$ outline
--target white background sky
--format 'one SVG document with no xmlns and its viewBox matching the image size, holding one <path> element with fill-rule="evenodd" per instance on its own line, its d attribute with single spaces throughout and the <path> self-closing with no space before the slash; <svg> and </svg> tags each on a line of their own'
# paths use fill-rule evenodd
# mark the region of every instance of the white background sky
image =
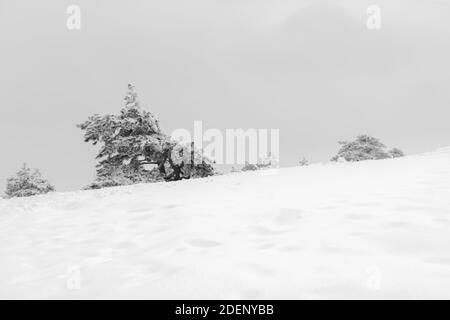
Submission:
<svg viewBox="0 0 450 320">
<path fill-rule="evenodd" d="M 82 133 L 75 125 L 95 113 L 117 113 L 129 82 L 135 83 L 143 107 L 158 116 L 165 131 L 169 133 L 176 128 L 192 129 L 194 120 L 201 120 L 207 128 L 279 128 L 281 137 L 281 165 L 293 166 L 304 156 L 313 161 L 328 161 L 338 150 L 337 141 L 351 139 L 361 133 L 373 134 L 389 146 L 398 146 L 408 153 L 416 153 L 450 145 L 450 2 L 446 0 L 342 0 L 338 1 L 226 0 L 130 0 L 126 1 L 46 0 L 38 1 L 0 0 L 0 141 L 1 147 L 0 190 L 7 177 L 15 173 L 23 162 L 40 169 L 59 190 L 76 190 L 93 180 L 96 148 L 83 142 Z M 66 8 L 72 4 L 80 5 L 82 12 L 82 29 L 70 32 L 66 27 Z M 382 28 L 376 32 L 366 29 L 366 8 L 373 4 L 380 6 L 382 13 Z"/>
</svg>

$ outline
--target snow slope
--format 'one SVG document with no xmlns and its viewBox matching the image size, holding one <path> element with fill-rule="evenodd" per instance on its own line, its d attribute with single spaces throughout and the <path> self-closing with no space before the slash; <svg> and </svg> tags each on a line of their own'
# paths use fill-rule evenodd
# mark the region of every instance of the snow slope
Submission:
<svg viewBox="0 0 450 320">
<path fill-rule="evenodd" d="M 233 298 L 237 299 L 256 298 L 450 298 L 450 148 L 431 153 L 392 160 L 369 161 L 358 163 L 320 164 L 271 172 L 256 172 L 233 174 L 198 180 L 53 194 L 25 199 L 0 200 L 0 298 L 173 298 Z"/>
</svg>

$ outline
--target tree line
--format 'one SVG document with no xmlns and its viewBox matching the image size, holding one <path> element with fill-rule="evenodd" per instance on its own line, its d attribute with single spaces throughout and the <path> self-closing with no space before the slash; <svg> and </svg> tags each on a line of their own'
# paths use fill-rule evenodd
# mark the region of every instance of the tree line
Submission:
<svg viewBox="0 0 450 320">
<path fill-rule="evenodd" d="M 162 132 L 157 118 L 151 113 L 141 108 L 134 85 L 129 84 L 127 93 L 124 99 L 124 105 L 118 114 L 92 115 L 84 122 L 76 126 L 84 132 L 84 141 L 101 147 L 97 155 L 96 175 L 94 181 L 84 189 L 98 189 L 107 187 L 129 185 L 139 183 L 147 183 L 208 177 L 217 174 L 213 161 L 203 156 L 201 150 L 197 150 L 193 144 L 189 146 L 184 145 Z M 346 161 L 350 162 L 402 157 L 404 153 L 398 148 L 387 150 L 386 146 L 377 139 L 368 135 L 360 135 L 353 141 L 344 141 L 338 142 L 341 146 L 337 154 L 330 161 Z M 54 187 L 47 181 L 37 169 L 31 170 L 25 163 L 20 170 L 12 177 L 7 180 L 5 195 L 6 198 L 31 196 L 55 191 Z M 264 169 L 272 166 L 272 160 L 269 153 L 268 158 L 256 164 L 246 163 L 240 171 L 250 171 Z M 302 158 L 298 165 L 303 166 L 310 164 L 306 158 Z M 238 171 L 233 167 L 232 172 Z"/>
</svg>

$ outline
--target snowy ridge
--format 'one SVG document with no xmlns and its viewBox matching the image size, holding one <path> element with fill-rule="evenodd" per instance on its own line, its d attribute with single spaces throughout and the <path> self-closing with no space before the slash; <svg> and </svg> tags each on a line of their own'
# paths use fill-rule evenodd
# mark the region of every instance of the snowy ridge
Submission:
<svg viewBox="0 0 450 320">
<path fill-rule="evenodd" d="M 244 298 L 450 298 L 450 147 L 435 152 L 395 159 L 349 163 L 318 164 L 305 167 L 281 169 L 272 174 L 257 172 L 238 173 L 189 181 L 130 186 L 99 190 L 58 193 L 21 199 L 0 200 L 0 298 Z M 74 289 L 68 285 L 73 267 L 80 270 L 80 289 Z"/>
</svg>

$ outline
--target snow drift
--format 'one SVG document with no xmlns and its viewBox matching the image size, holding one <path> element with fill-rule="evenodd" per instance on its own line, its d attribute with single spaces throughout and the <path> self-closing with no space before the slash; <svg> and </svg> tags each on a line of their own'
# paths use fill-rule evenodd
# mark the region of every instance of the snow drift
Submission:
<svg viewBox="0 0 450 320">
<path fill-rule="evenodd" d="M 223 299 L 406 298 L 450 298 L 450 148 L 431 153 L 395 159 L 351 163 L 319 164 L 303 167 L 232 174 L 195 180 L 53 194 L 22 199 L 0 200 L 0 298 L 49 298 L 76 299 L 80 298 Z"/>
</svg>

